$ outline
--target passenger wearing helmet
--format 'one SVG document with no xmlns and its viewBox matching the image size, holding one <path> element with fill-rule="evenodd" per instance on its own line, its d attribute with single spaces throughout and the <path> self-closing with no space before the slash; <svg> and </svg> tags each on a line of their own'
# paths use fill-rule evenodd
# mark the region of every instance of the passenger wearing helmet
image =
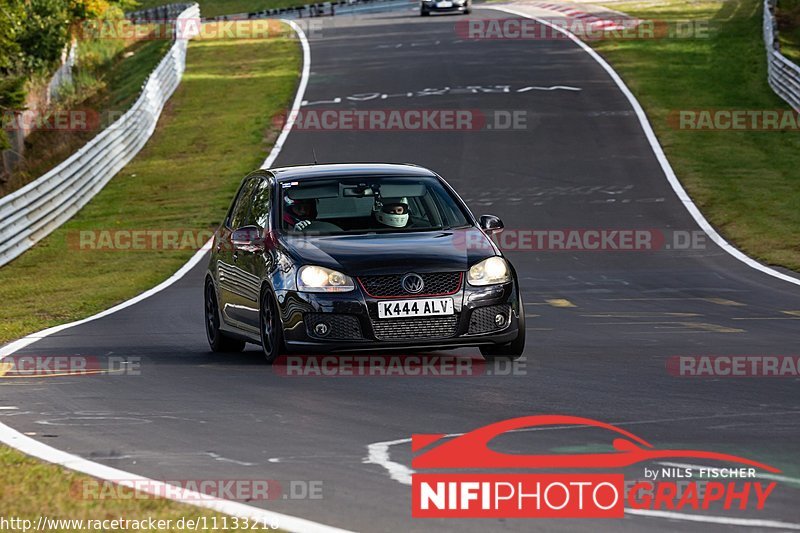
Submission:
<svg viewBox="0 0 800 533">
<path fill-rule="evenodd" d="M 373 216 L 378 223 L 382 226 L 394 228 L 405 228 L 409 222 L 409 207 L 407 198 L 393 199 L 384 199 L 377 196 L 373 208 Z"/>
<path fill-rule="evenodd" d="M 286 195 L 285 198 L 285 205 L 283 213 L 283 222 L 288 228 L 292 228 L 296 231 L 301 231 L 312 223 L 317 218 L 317 208 L 315 199 L 301 199 L 293 200 Z"/>
</svg>

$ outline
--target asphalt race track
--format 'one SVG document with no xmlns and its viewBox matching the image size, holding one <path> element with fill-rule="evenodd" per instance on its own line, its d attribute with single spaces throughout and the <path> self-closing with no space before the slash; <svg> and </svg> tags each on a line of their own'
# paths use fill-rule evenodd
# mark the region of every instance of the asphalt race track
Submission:
<svg viewBox="0 0 800 533">
<path fill-rule="evenodd" d="M 458 433 L 515 416 L 558 413 L 587 417 L 620 425 L 658 446 L 730 452 L 777 466 L 785 475 L 763 512 L 730 512 L 729 517 L 770 521 L 759 530 L 783 530 L 800 523 L 797 501 L 800 494 L 800 397 L 796 378 L 711 379 L 674 377 L 665 368 L 670 355 L 795 355 L 800 344 L 800 288 L 754 270 L 707 241 L 703 249 L 644 251 L 508 251 L 519 274 L 528 316 L 528 340 L 522 376 L 362 378 L 286 377 L 264 364 L 255 346 L 238 355 L 210 354 L 203 329 L 202 286 L 205 260 L 172 287 L 114 315 L 60 332 L 28 347 L 19 354 L 43 354 L 141 357 L 141 375 L 3 380 L 0 403 L 18 410 L 0 410 L 1 421 L 48 444 L 98 462 L 158 480 L 227 479 L 322 480 L 323 499 L 254 501 L 249 504 L 357 531 L 489 530 L 618 531 L 707 531 L 732 529 L 730 524 L 630 514 L 623 520 L 526 521 L 522 520 L 411 520 L 411 488 L 402 481 L 402 465 L 411 466 L 408 442 L 386 447 L 401 474 L 369 461 L 370 444 L 409 438 L 412 433 Z M 693 232 L 699 229 L 669 185 L 627 100 L 601 66 L 569 40 L 464 41 L 454 28 L 466 17 L 421 17 L 406 11 L 327 21 L 311 40 L 311 72 L 304 109 L 471 109 L 493 117 L 495 111 L 525 111 L 526 128 L 509 131 L 292 131 L 275 166 L 311 162 L 313 147 L 320 162 L 380 161 L 417 163 L 437 171 L 452 183 L 476 214 L 499 214 L 508 229 L 638 229 Z M 502 442 L 511 451 L 533 446 L 553 452 L 590 449 L 591 432 L 576 429 L 515 433 Z M 477 8 L 471 17 L 509 17 L 498 11 Z M 475 368 L 482 368 L 477 350 L 461 350 L 458 355 L 475 358 Z M 641 466 L 625 471 L 629 478 L 641 476 Z M 370 99 L 373 93 L 398 96 Z"/>
</svg>

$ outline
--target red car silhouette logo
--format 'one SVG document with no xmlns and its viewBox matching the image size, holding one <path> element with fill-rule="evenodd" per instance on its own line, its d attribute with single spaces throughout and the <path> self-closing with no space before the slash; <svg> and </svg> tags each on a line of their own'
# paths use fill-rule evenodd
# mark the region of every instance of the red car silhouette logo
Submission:
<svg viewBox="0 0 800 533">
<path fill-rule="evenodd" d="M 745 465 L 776 473 L 781 471 L 769 465 L 738 456 L 702 450 L 660 450 L 638 436 L 610 424 L 586 418 L 560 415 L 539 415 L 515 418 L 488 425 L 441 443 L 415 457 L 412 461 L 412 467 L 422 469 L 481 469 L 530 468 L 541 469 L 564 468 L 620 468 L 647 461 L 670 459 L 697 459 L 714 460 Z M 616 436 L 611 443 L 615 452 L 572 454 L 527 455 L 502 453 L 490 449 L 488 445 L 491 440 L 504 433 L 534 427 L 555 425 L 598 427 L 614 432 Z M 412 438 L 412 451 L 417 452 L 444 438 L 445 434 L 414 434 Z"/>
</svg>

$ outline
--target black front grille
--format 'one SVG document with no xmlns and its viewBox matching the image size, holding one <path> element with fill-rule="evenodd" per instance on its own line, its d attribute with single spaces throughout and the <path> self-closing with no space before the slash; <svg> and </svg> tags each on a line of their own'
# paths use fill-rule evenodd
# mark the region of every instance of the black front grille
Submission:
<svg viewBox="0 0 800 533">
<path fill-rule="evenodd" d="M 359 321 L 357 317 L 352 315 L 329 313 L 305 313 L 304 318 L 308 335 L 316 338 L 327 339 L 334 339 L 357 340 L 363 338 Z M 329 332 L 325 335 L 319 335 L 313 330 L 317 324 L 325 322 L 329 328 Z"/>
<path fill-rule="evenodd" d="M 451 316 L 398 319 L 373 319 L 372 324 L 376 338 L 383 340 L 432 339 L 441 339 L 455 336 L 458 323 L 458 319 L 456 315 Z"/>
<path fill-rule="evenodd" d="M 461 288 L 462 278 L 462 272 L 444 272 L 440 273 L 420 273 L 424 283 L 423 289 L 417 294 L 407 292 L 402 285 L 402 280 L 405 274 L 369 276 L 359 277 L 359 281 L 367 294 L 373 297 L 413 297 L 423 295 L 430 296 L 454 294 Z"/>
<path fill-rule="evenodd" d="M 510 315 L 510 304 L 503 304 L 475 308 L 471 313 L 468 334 L 478 334 L 501 330 L 508 326 Z M 505 322 L 499 326 L 495 323 L 495 316 L 501 313 L 505 318 Z"/>
</svg>

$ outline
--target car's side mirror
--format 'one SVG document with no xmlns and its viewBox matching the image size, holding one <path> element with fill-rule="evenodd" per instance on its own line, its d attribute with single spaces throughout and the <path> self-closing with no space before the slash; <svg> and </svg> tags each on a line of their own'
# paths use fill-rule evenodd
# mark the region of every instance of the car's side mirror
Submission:
<svg viewBox="0 0 800 533">
<path fill-rule="evenodd" d="M 232 247 L 236 251 L 244 251 L 252 253 L 263 253 L 265 250 L 265 240 L 261 230 L 255 226 L 245 226 L 233 231 L 231 238 Z"/>
<path fill-rule="evenodd" d="M 500 218 L 496 216 L 492 215 L 482 215 L 480 218 L 480 227 L 488 234 L 492 234 L 500 232 L 504 229 L 504 225 Z"/>
</svg>

